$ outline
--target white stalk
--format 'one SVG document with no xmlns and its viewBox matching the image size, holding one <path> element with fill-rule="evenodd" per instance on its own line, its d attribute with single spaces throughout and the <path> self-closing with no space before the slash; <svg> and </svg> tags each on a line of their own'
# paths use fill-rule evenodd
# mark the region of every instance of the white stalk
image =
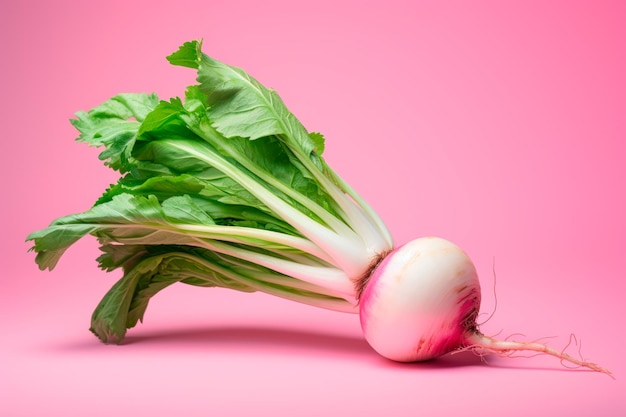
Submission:
<svg viewBox="0 0 626 417">
<path fill-rule="evenodd" d="M 208 238 L 238 243 L 251 244 L 245 238 L 262 241 L 264 246 L 268 244 L 275 244 L 296 249 L 309 254 L 331 265 L 338 266 L 330 256 L 311 241 L 303 238 L 278 232 L 247 227 L 230 226 L 210 225 L 206 226 L 191 224 L 175 224 L 174 227 L 184 231 L 190 236 Z"/>
<path fill-rule="evenodd" d="M 181 234 L 181 239 L 179 243 L 203 248 L 235 257 L 264 267 L 311 284 L 326 288 L 334 293 L 354 298 L 355 292 L 353 283 L 343 270 L 335 267 L 319 263 L 303 263 L 304 259 L 295 261 L 246 249 L 216 240 L 195 236 Z M 117 230 L 131 227 L 131 225 L 116 225 L 98 225 L 97 228 L 100 234 L 101 241 L 106 233 L 112 241 L 125 244 L 145 243 L 146 235 L 135 237 L 126 237 L 107 233 L 105 229 Z M 152 230 L 156 233 L 172 233 L 171 230 L 150 226 L 139 225 L 135 224 L 133 228 L 142 227 Z"/>
<path fill-rule="evenodd" d="M 393 244 L 390 239 L 390 235 L 383 223 L 372 222 L 372 220 L 363 209 L 364 207 L 360 207 L 352 200 L 332 182 L 313 164 L 311 160 L 301 155 L 301 152 L 294 150 L 299 159 L 314 176 L 316 180 L 320 183 L 338 205 L 344 220 L 356 233 L 362 240 L 365 251 L 371 261 L 376 255 L 392 250 Z M 382 226 L 386 232 L 381 234 L 380 226 Z M 369 262 L 362 267 L 364 271 L 369 264 Z M 336 174 L 332 173 L 335 177 L 339 177 Z M 367 204 L 362 200 L 359 204 L 363 203 Z"/>
<path fill-rule="evenodd" d="M 315 293 L 307 294 L 301 294 L 297 292 L 292 292 L 286 289 L 282 289 L 281 286 L 290 287 L 285 283 L 275 282 L 278 286 L 271 285 L 272 283 L 254 278 L 240 273 L 236 273 L 200 258 L 194 257 L 190 255 L 183 255 L 194 260 L 209 270 L 213 270 L 233 280 L 244 284 L 256 290 L 300 303 L 313 306 L 340 312 L 356 313 L 356 306 L 342 297 L 332 298 L 319 293 L 320 297 L 314 297 Z"/>
<path fill-rule="evenodd" d="M 273 271 L 258 268 L 258 265 L 248 263 L 237 258 L 216 252 L 215 255 L 230 265 L 234 265 L 238 273 L 241 272 L 246 276 L 254 279 L 254 280 L 282 286 L 336 298 L 341 298 L 347 301 L 355 307 L 353 313 L 358 313 L 357 304 L 358 304 L 354 294 L 344 294 L 325 286 L 317 285 Z"/>
<path fill-rule="evenodd" d="M 354 296 L 354 286 L 344 271 L 337 268 L 331 267 L 311 265 L 307 265 L 275 257 L 219 242 L 208 242 L 202 239 L 198 239 L 198 246 L 217 252 L 229 255 L 267 268 L 286 275 L 315 285 L 324 287 L 334 292 L 343 296 Z"/>
<path fill-rule="evenodd" d="M 382 219 L 377 212 L 373 209 L 369 203 L 335 172 L 330 166 L 326 165 L 326 168 L 336 182 L 340 184 L 341 188 L 352 198 L 365 213 L 370 223 L 375 226 L 378 232 L 383 238 L 385 242 L 385 247 L 389 249 L 393 248 L 394 246 L 393 238 L 389 230 Z"/>
</svg>

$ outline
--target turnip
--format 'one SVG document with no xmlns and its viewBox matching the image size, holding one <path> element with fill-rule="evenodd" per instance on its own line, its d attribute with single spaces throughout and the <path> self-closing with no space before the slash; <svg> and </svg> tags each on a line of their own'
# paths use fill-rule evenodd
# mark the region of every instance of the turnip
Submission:
<svg viewBox="0 0 626 417">
<path fill-rule="evenodd" d="M 396 361 L 409 362 L 428 360 L 457 350 L 470 349 L 482 354 L 488 353 L 507 355 L 520 351 L 531 351 L 552 355 L 571 363 L 605 373 L 611 373 L 596 364 L 581 360 L 537 342 L 522 342 L 499 340 L 483 335 L 478 328 L 476 321 L 480 309 L 481 293 L 477 272 L 472 262 L 465 252 L 449 241 L 436 237 L 426 237 L 417 239 L 395 249 L 385 257 L 369 276 L 364 277 L 359 286 L 362 290 L 360 294 L 360 320 L 364 335 L 368 342 L 380 355 Z"/>
<path fill-rule="evenodd" d="M 480 306 L 480 287 L 475 266 L 463 251 L 443 238 L 425 237 L 396 247 L 388 229 L 373 208 L 322 159 L 325 141 L 321 134 L 307 131 L 273 90 L 267 89 L 243 71 L 202 54 L 200 41 L 188 42 L 167 58 L 173 64 L 197 69 L 199 84 L 188 87 L 183 98 L 161 101 L 153 94 L 120 94 L 87 112 L 78 112 L 72 123 L 80 131 L 79 141 L 105 148 L 100 157 L 106 165 L 122 174 L 118 182 L 107 189 L 90 210 L 56 219 L 47 228 L 29 234 L 40 269 L 53 269 L 66 249 L 86 234 L 95 236 L 101 244 L 100 267 L 108 271 L 122 269 L 123 277 L 109 290 L 93 313 L 90 330 L 105 343 L 120 343 L 128 330 L 142 320 L 150 298 L 163 289 L 177 282 L 203 287 L 223 287 L 246 292 L 259 291 L 322 308 L 359 314 L 364 336 L 377 353 L 396 362 L 422 361 L 463 349 L 504 355 L 523 350 L 550 354 L 570 363 L 607 373 L 606 369 L 535 342 L 499 341 L 481 334 L 476 321 Z"/>
</svg>

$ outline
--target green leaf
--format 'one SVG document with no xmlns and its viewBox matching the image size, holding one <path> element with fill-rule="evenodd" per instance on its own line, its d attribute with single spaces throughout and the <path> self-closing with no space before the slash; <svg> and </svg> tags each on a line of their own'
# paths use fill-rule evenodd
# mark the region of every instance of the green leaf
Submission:
<svg viewBox="0 0 626 417">
<path fill-rule="evenodd" d="M 198 67 L 198 50 L 201 45 L 201 41 L 189 41 L 191 42 L 186 42 L 175 52 L 165 58 L 173 65 L 175 65 L 197 69 Z"/>
<path fill-rule="evenodd" d="M 92 315 L 90 331 L 94 333 L 99 339 L 106 343 L 118 343 L 124 338 L 127 328 L 133 327 L 137 321 L 129 321 L 129 311 L 135 295 L 139 287 L 146 287 L 157 274 L 163 257 L 151 257 L 141 262 L 121 279 L 107 292 L 94 311 Z M 134 307 L 145 310 L 148 299 L 143 299 L 144 305 Z M 135 317 L 139 316 L 136 312 Z"/>
<path fill-rule="evenodd" d="M 147 198 L 124 194 L 113 197 L 109 202 L 97 205 L 88 211 L 59 218 L 52 222 L 48 228 L 31 233 L 26 240 L 35 242 L 31 249 L 38 253 L 36 261 L 41 269 L 53 269 L 66 249 L 87 234 L 92 234 L 105 237 L 108 231 L 118 238 L 143 238 L 144 242 L 161 243 L 161 233 L 154 227 L 158 225 L 166 226 L 172 223 L 180 222 L 193 218 L 211 222 L 209 216 L 189 202 L 189 197 L 174 197 L 184 201 L 174 200 L 162 207 L 153 195 Z M 171 240 L 179 241 L 182 237 L 170 236 Z M 189 237 L 183 237 L 182 241 L 189 241 Z M 184 204 L 184 208 L 177 207 Z"/>
<path fill-rule="evenodd" d="M 92 146 L 103 147 L 107 148 L 99 156 L 101 160 L 105 161 L 105 165 L 109 166 L 113 169 L 123 172 L 127 171 L 127 166 L 138 130 L 141 123 L 147 115 L 159 103 L 156 94 L 120 94 L 87 112 L 76 112 L 76 119 L 72 119 L 71 123 L 80 133 L 77 141 L 86 143 Z"/>
<path fill-rule="evenodd" d="M 113 243 L 131 245 L 184 245 L 211 248 L 217 247 L 215 242 L 225 240 L 219 245 L 222 251 L 232 252 L 241 243 L 250 245 L 249 251 L 258 246 L 257 251 L 278 249 L 283 250 L 297 250 L 289 247 L 289 241 L 268 232 L 278 229 L 282 232 L 280 223 L 268 224 L 261 221 L 272 219 L 249 208 L 237 207 L 230 212 L 240 218 L 228 219 L 223 223 L 239 223 L 245 226 L 254 226 L 265 225 L 266 232 L 244 233 L 242 229 L 236 233 L 234 228 L 224 229 L 217 226 L 207 211 L 216 208 L 212 202 L 186 195 L 167 198 L 162 203 L 153 195 L 146 196 L 126 194 L 119 194 L 85 212 L 56 219 L 48 228 L 28 235 L 28 240 L 34 240 L 33 249 L 39 253 L 37 258 L 40 268 L 53 268 L 58 260 L 68 247 L 87 234 L 95 235 L 105 247 Z M 110 259 L 100 265 L 107 270 L 117 263 Z M 246 216 L 248 209 L 252 212 L 251 217 Z M 133 255 L 126 252 L 121 258 Z M 220 209 L 229 210 L 223 204 Z M 258 227 L 250 227 L 251 232 Z M 254 221 L 255 216 L 260 221 Z"/>
<path fill-rule="evenodd" d="M 151 177 L 141 181 L 139 181 L 131 177 L 124 178 L 113 185 L 97 200 L 96 205 L 104 203 L 111 200 L 114 196 L 122 194 L 145 195 L 155 195 L 160 202 L 172 196 L 183 195 L 199 195 L 207 185 L 196 177 L 186 174 L 176 176 L 167 175 Z"/>
<path fill-rule="evenodd" d="M 27 241 L 34 241 L 34 245 L 29 250 L 37 253 L 35 260 L 41 270 L 47 269 L 52 270 L 56 265 L 68 247 L 69 247 L 85 235 L 91 233 L 96 229 L 93 225 L 87 224 L 71 224 L 58 227 L 51 225 L 49 228 L 31 233 L 27 237 Z"/>
<path fill-rule="evenodd" d="M 169 101 L 161 101 L 146 117 L 143 121 L 137 133 L 138 138 L 144 136 L 143 139 L 147 139 L 163 137 L 171 138 L 189 138 L 194 136 L 187 126 L 180 118 L 180 113 L 184 108 L 182 102 L 179 98 L 174 98 Z"/>
<path fill-rule="evenodd" d="M 263 86 L 243 70 L 226 64 L 199 53 L 200 57 L 200 64 L 198 70 L 198 79 L 201 91 L 207 95 L 208 109 L 208 114 L 216 129 L 228 138 L 235 137 L 243 137 L 252 140 L 275 135 L 279 137 L 291 148 L 307 157 L 315 150 L 316 144 L 309 136 L 307 131 L 291 112 L 287 109 L 282 100 L 276 92 Z"/>
<path fill-rule="evenodd" d="M 100 268 L 108 272 L 109 272 L 122 267 L 126 270 L 129 270 L 133 267 L 149 252 L 150 246 L 141 244 L 124 244 L 126 245 L 111 243 L 101 245 L 100 249 L 102 253 L 97 259 Z"/>
<path fill-rule="evenodd" d="M 208 182 L 187 174 L 174 177 L 166 176 L 150 178 L 143 182 L 135 182 L 131 180 L 121 181 L 112 187 L 98 200 L 97 205 L 110 201 L 116 196 L 122 194 L 149 196 L 153 194 L 160 202 L 175 196 L 188 195 L 193 199 L 193 203 L 207 213 L 216 224 L 253 227 L 261 229 L 278 231 L 290 235 L 299 235 L 299 233 L 281 219 L 259 209 L 257 205 L 237 204 L 238 199 L 229 198 L 228 192 L 232 191 L 236 184 L 225 183 L 222 187 L 216 187 L 217 179 Z"/>
<path fill-rule="evenodd" d="M 112 245 L 102 247 L 109 260 L 117 258 L 118 266 L 123 265 L 125 274 L 107 293 L 100 302 L 92 315 L 90 330 L 105 343 L 119 343 L 124 337 L 127 329 L 134 327 L 138 322 L 142 321 L 150 299 L 163 289 L 177 282 L 183 282 L 193 285 L 208 287 L 224 287 L 240 291 L 252 292 L 257 290 L 241 280 L 234 280 L 220 271 L 228 271 L 227 267 L 219 266 L 220 260 L 215 254 L 205 250 L 180 246 L 133 246 L 125 249 Z"/>
<path fill-rule="evenodd" d="M 319 155 L 320 155 L 324 152 L 325 148 L 325 138 L 322 133 L 316 132 L 310 132 L 309 135 L 315 146 L 314 151 Z"/>
</svg>

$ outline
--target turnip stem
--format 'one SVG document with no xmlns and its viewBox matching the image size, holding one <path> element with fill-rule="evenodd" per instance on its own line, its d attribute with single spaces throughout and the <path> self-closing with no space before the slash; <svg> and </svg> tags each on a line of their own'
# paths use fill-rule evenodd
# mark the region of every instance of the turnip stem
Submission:
<svg viewBox="0 0 626 417">
<path fill-rule="evenodd" d="M 553 356 L 559 358 L 562 362 L 566 362 L 598 372 L 604 373 L 612 377 L 611 371 L 596 364 L 585 360 L 574 357 L 562 351 L 557 350 L 539 342 L 526 342 L 503 340 L 494 339 L 479 332 L 471 333 L 467 338 L 467 346 L 461 350 L 471 350 L 481 354 L 489 353 L 501 356 L 511 356 L 517 352 L 530 351 Z"/>
</svg>

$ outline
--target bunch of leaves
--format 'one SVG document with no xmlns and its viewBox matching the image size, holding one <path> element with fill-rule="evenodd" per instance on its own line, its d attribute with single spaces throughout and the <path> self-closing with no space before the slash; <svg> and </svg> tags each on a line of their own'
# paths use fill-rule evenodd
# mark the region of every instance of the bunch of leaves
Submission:
<svg viewBox="0 0 626 417">
<path fill-rule="evenodd" d="M 142 319 L 151 296 L 175 282 L 207 287 L 216 286 L 243 291 L 262 291 L 301 302 L 347 312 L 355 309 L 354 278 L 363 273 L 376 255 L 391 247 L 391 238 L 376 213 L 323 161 L 324 138 L 320 133 L 308 132 L 286 107 L 278 95 L 241 70 L 203 55 L 200 41 L 187 42 L 168 58 L 170 63 L 198 70 L 198 85 L 188 86 L 182 99 L 159 100 L 155 94 L 120 94 L 87 112 L 78 112 L 72 123 L 80 133 L 77 141 L 104 148 L 99 157 L 106 165 L 120 173 L 120 180 L 105 191 L 90 210 L 56 219 L 48 228 L 29 234 L 40 269 L 53 269 L 67 248 L 85 235 L 94 235 L 101 244 L 100 267 L 108 271 L 122 269 L 123 276 L 104 297 L 92 316 L 91 330 L 104 342 L 122 341 L 127 329 Z"/>
</svg>

